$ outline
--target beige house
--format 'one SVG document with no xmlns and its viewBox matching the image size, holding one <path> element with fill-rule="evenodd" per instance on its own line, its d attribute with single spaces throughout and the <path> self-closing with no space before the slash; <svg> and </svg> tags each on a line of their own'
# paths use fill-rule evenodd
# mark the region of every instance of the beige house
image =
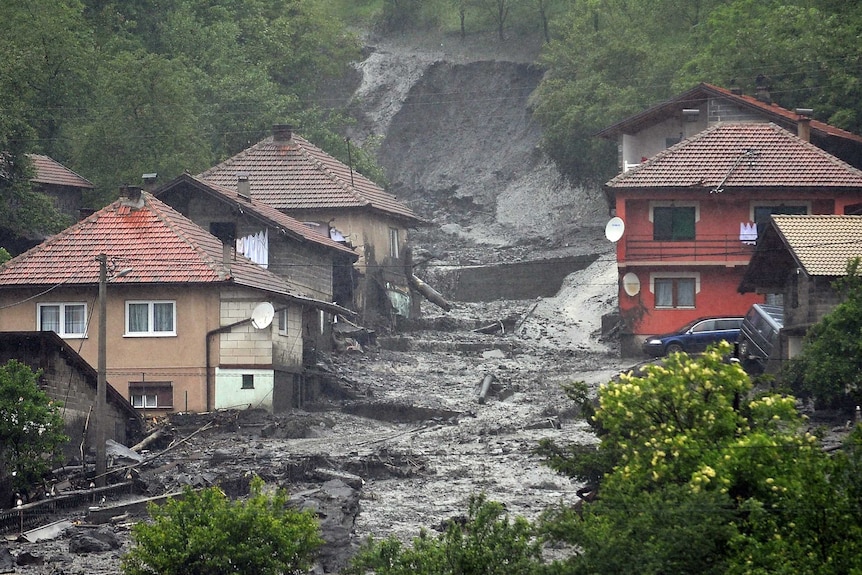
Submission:
<svg viewBox="0 0 862 575">
<path fill-rule="evenodd" d="M 183 174 L 155 190 L 154 195 L 220 239 L 223 243 L 286 281 L 295 293 L 309 298 L 349 306 L 352 287 L 350 273 L 336 273 L 350 270 L 359 256 L 342 242 L 337 242 L 266 204 L 251 198 L 243 185 L 248 185 L 248 180 L 238 181 L 233 188 L 226 188 L 187 174 Z M 332 320 L 323 309 L 307 307 L 302 332 L 305 349 L 330 349 Z"/>
<path fill-rule="evenodd" d="M 235 255 L 234 250 L 155 197 L 136 188 L 127 188 L 122 198 L 0 267 L 0 331 L 55 331 L 91 365 L 97 364 L 100 264 L 97 257 L 106 256 L 107 379 L 134 407 L 146 411 L 207 411 L 213 409 L 255 407 L 278 410 L 297 404 L 306 392 L 302 372 L 303 341 L 300 324 L 306 307 L 341 312 L 334 304 L 296 293 L 286 281 L 245 257 Z"/>
<path fill-rule="evenodd" d="M 783 327 L 780 333 L 777 354 L 769 358 L 779 363 L 798 354 L 801 349 L 803 339 L 809 328 L 820 321 L 843 300 L 843 296 L 832 287 L 837 279 L 846 276 L 848 261 L 862 257 L 862 215 L 773 215 L 752 257 L 738 288 L 743 293 L 776 294 L 783 304 Z"/>
<path fill-rule="evenodd" d="M 317 230 L 319 234 L 352 247 L 358 255 L 354 279 L 336 278 L 336 282 L 352 285 L 351 295 L 352 307 L 368 321 L 380 316 L 409 315 L 418 309 L 418 302 L 411 288 L 409 273 L 408 230 L 424 223 L 410 209 L 369 179 L 354 171 L 293 132 L 289 126 L 276 125 L 271 136 L 199 175 L 198 179 L 230 189 L 237 189 L 241 181 L 253 200 L 269 205 Z"/>
<path fill-rule="evenodd" d="M 814 119 L 815 110 L 805 109 L 788 110 L 773 103 L 767 89 L 763 86 L 754 94 L 744 94 L 737 86 L 728 89 L 706 83 L 702 83 L 689 90 L 639 113 L 624 119 L 598 132 L 599 137 L 616 141 L 618 145 L 620 171 L 626 172 L 666 149 L 702 131 L 722 124 L 748 122 L 775 124 L 855 167 L 862 169 L 862 137 Z"/>
</svg>

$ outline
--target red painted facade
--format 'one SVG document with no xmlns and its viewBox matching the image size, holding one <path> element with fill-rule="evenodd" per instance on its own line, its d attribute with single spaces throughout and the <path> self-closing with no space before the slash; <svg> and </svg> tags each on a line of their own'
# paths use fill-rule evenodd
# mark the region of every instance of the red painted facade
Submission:
<svg viewBox="0 0 862 575">
<path fill-rule="evenodd" d="M 619 276 L 619 310 L 625 326 L 623 333 L 623 353 L 636 353 L 645 336 L 669 332 L 698 317 L 717 315 L 743 316 L 753 303 L 765 302 L 765 294 L 739 293 L 738 289 L 758 237 L 755 221 L 763 222 L 769 213 L 836 214 L 853 213 L 862 201 L 862 172 L 846 164 L 772 124 L 755 124 L 713 128 L 678 144 L 607 183 L 606 190 L 617 215 L 625 222 L 625 230 L 616 247 Z"/>
</svg>

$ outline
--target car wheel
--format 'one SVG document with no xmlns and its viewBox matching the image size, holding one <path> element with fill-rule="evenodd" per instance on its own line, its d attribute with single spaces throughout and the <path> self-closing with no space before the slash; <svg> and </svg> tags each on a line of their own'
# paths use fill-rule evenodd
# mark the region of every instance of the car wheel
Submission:
<svg viewBox="0 0 862 575">
<path fill-rule="evenodd" d="M 673 353 L 682 352 L 683 348 L 681 344 L 677 343 L 672 343 L 668 345 L 667 345 L 665 349 L 666 354 L 668 355 Z"/>
</svg>

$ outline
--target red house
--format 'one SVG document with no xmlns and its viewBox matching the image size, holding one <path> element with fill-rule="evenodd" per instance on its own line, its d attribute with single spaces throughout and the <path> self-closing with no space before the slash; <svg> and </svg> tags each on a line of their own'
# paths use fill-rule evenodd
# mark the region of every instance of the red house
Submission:
<svg viewBox="0 0 862 575">
<path fill-rule="evenodd" d="M 743 315 L 753 303 L 763 302 L 765 296 L 737 291 L 763 225 L 771 214 L 856 214 L 862 204 L 862 172 L 776 124 L 748 123 L 721 123 L 688 137 L 615 177 L 604 185 L 608 201 L 624 224 L 624 232 L 616 245 L 619 274 L 619 307 L 623 324 L 621 350 L 624 355 L 638 355 L 644 337 L 670 331 L 697 317 L 716 315 Z"/>
</svg>

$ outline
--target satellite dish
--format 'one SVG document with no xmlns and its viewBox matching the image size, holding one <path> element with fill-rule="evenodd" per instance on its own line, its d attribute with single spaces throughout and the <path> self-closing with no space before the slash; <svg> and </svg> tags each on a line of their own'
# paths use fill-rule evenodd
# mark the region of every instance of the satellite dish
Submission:
<svg viewBox="0 0 862 575">
<path fill-rule="evenodd" d="M 267 302 L 264 302 L 257 305 L 252 312 L 251 317 L 251 322 L 255 329 L 264 329 L 270 326 L 273 320 L 275 311 L 271 303 Z"/>
<path fill-rule="evenodd" d="M 626 294 L 630 296 L 634 296 L 638 294 L 640 290 L 640 281 L 638 277 L 635 273 L 629 272 L 622 277 L 623 288 Z"/>
<path fill-rule="evenodd" d="M 617 242 L 622 236 L 625 230 L 625 225 L 623 220 L 619 217 L 612 217 L 606 225 L 605 234 L 607 239 L 612 242 Z"/>
</svg>

